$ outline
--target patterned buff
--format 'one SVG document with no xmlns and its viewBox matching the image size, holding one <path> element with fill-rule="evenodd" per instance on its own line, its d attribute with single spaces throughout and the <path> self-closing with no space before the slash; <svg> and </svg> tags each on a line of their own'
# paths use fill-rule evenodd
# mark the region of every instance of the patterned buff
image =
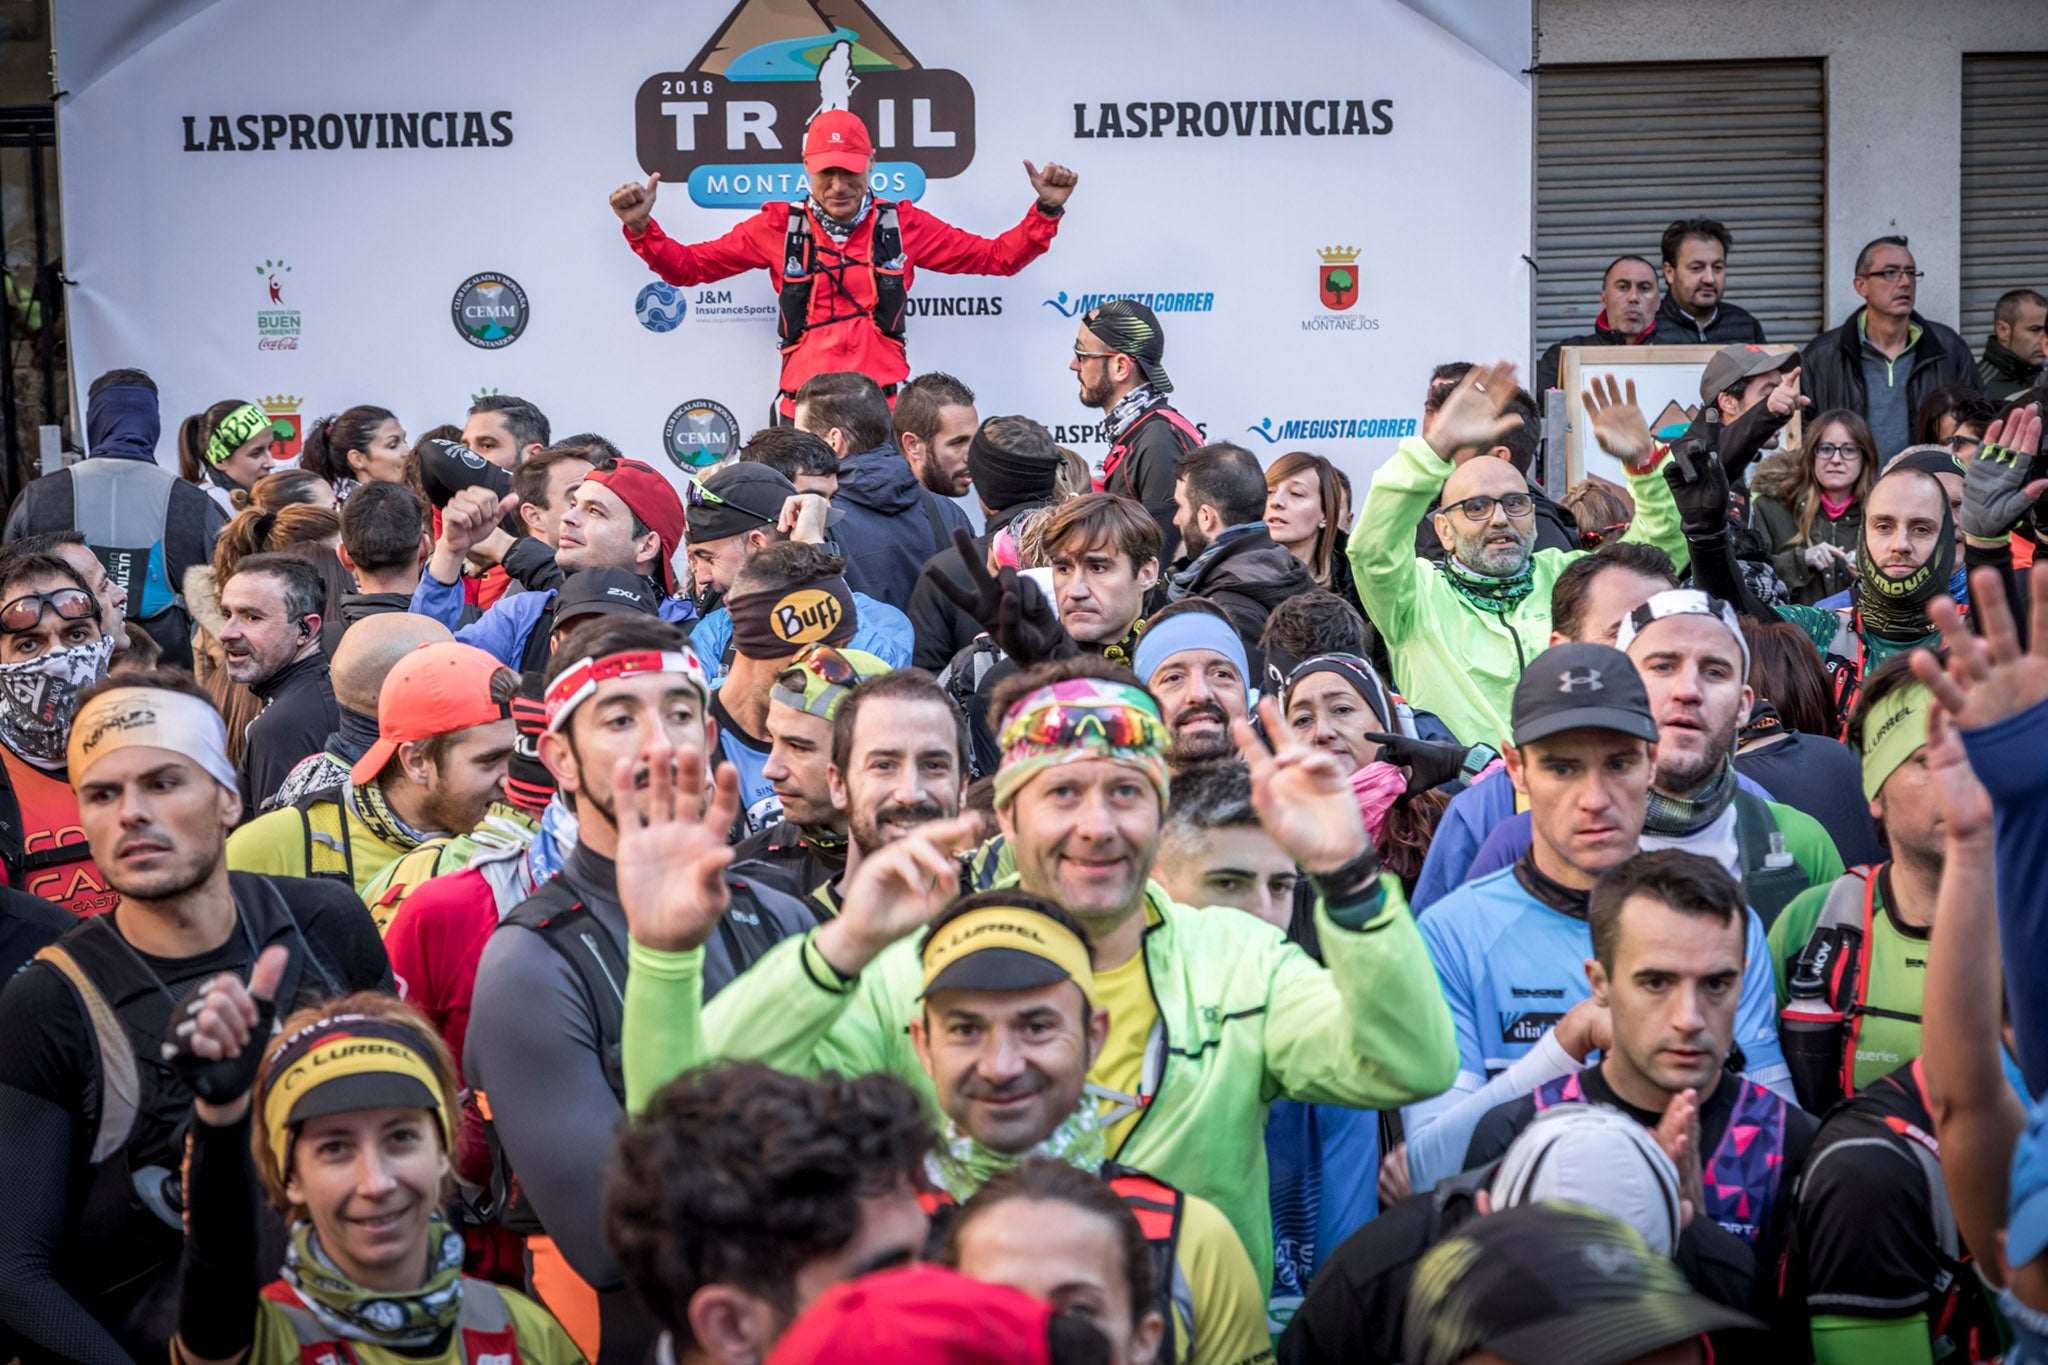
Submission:
<svg viewBox="0 0 2048 1365">
<path fill-rule="evenodd" d="M 1869 555 L 1866 534 L 1858 537 L 1856 551 L 1856 580 L 1852 592 L 1863 630 L 1892 641 L 1914 641 L 1935 631 L 1926 610 L 1933 597 L 1948 592 L 1956 556 L 1956 531 L 1946 497 L 1938 499 L 1942 522 L 1933 552 L 1925 563 L 1900 579 L 1886 574 Z"/>
<path fill-rule="evenodd" d="M 1737 788 L 1735 769 L 1731 759 L 1714 779 L 1689 798 L 1671 796 L 1652 787 L 1649 792 L 1644 828 L 1645 833 L 1668 837 L 1683 837 L 1698 831 L 1719 818 L 1733 802 Z"/>
<path fill-rule="evenodd" d="M 224 417 L 209 438 L 205 450 L 205 459 L 210 466 L 219 466 L 234 455 L 237 449 L 259 433 L 269 431 L 272 425 L 271 419 L 256 405 L 245 403 Z"/>
<path fill-rule="evenodd" d="M 1525 560 L 1521 568 L 1513 575 L 1501 578 L 1480 574 L 1465 566 L 1450 554 L 1437 563 L 1452 587 L 1465 601 L 1478 610 L 1502 616 L 1515 609 L 1533 590 L 1533 557 Z"/>
<path fill-rule="evenodd" d="M 1093 1103 L 1086 1098 L 1079 1109 L 1067 1117 L 1044 1141 L 1025 1152 L 1009 1154 L 992 1151 L 948 1121 L 943 1130 L 940 1147 L 927 1159 L 927 1175 L 957 1201 L 964 1203 L 996 1175 L 1031 1157 L 1044 1157 L 1064 1162 L 1095 1174 L 1107 1160 L 1106 1144 Z M 1096 1087 L 1088 1087 L 1090 1097 L 1097 1093 Z"/>
<path fill-rule="evenodd" d="M 363 784 L 348 784 L 343 788 L 342 797 L 350 811 L 384 843 L 406 850 L 412 849 L 446 832 L 415 830 L 392 809 L 383 791 L 381 781 L 373 780 Z"/>
<path fill-rule="evenodd" d="M 67 743 L 79 692 L 105 676 L 115 643 L 109 636 L 92 643 L 56 651 L 21 663 L 0 665 L 0 740 L 26 761 L 44 770 L 55 771 L 65 767 Z"/>
<path fill-rule="evenodd" d="M 1089 678 L 1060 681 L 1031 692 L 1013 706 L 1005 718 L 999 741 L 1003 756 L 995 781 L 996 806 L 1006 806 L 1021 787 L 1045 769 L 1079 761 L 1104 758 L 1136 768 L 1153 783 L 1163 807 L 1168 798 L 1170 778 L 1166 758 L 1168 735 L 1153 698 L 1141 688 L 1125 683 Z"/>
<path fill-rule="evenodd" d="M 282 1275 L 314 1317 L 341 1339 L 361 1341 L 392 1350 L 434 1345 L 454 1324 L 462 1301 L 461 1275 L 465 1249 L 464 1237 L 438 1211 L 429 1217 L 428 1240 L 432 1253 L 425 1282 L 417 1289 L 402 1294 L 366 1289 L 347 1279 L 324 1252 L 312 1223 L 301 1218 L 292 1224 Z"/>
<path fill-rule="evenodd" d="M 1115 402 L 1107 415 L 1106 423 L 1113 439 L 1120 438 L 1137 420 L 1140 415 L 1158 399 L 1158 395 L 1149 384 L 1141 383 Z"/>
</svg>

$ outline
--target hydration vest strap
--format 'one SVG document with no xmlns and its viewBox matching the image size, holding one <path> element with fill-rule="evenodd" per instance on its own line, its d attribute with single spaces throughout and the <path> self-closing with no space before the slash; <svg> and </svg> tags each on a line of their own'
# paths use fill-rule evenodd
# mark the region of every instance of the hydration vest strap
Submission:
<svg viewBox="0 0 2048 1365">
<path fill-rule="evenodd" d="M 904 339 L 908 297 L 903 275 L 908 265 L 901 238 L 898 204 L 877 199 L 872 207 L 875 217 L 867 263 L 855 261 L 833 247 L 843 263 L 835 269 L 817 265 L 819 246 L 805 201 L 792 202 L 783 249 L 783 284 L 778 296 L 778 341 L 785 356 L 795 350 L 812 327 L 867 315 L 882 335 L 900 345 Z M 846 270 L 864 266 L 875 286 L 876 300 L 871 310 L 837 313 L 813 323 L 809 315 L 818 275 L 825 272 L 839 282 Z M 839 292 L 846 294 L 842 280 Z"/>
<path fill-rule="evenodd" d="M 1155 1305 L 1167 1325 L 1159 1358 L 1173 1360 L 1181 1355 L 1176 1340 L 1180 1322 L 1186 1322 L 1191 1337 L 1200 1335 L 1195 1317 L 1192 1288 L 1181 1269 L 1178 1254 L 1178 1239 L 1185 1215 L 1186 1197 L 1183 1191 L 1146 1173 L 1110 1163 L 1104 1164 L 1099 1173 L 1136 1216 L 1150 1251 L 1154 1270 Z"/>
<path fill-rule="evenodd" d="M 920 484 L 918 491 L 930 534 L 932 535 L 935 553 L 941 553 L 953 544 L 940 512 L 936 495 Z"/>
<path fill-rule="evenodd" d="M 344 795 L 328 789 L 307 795 L 294 804 L 302 824 L 306 877 L 343 881 L 354 888 L 352 849 L 346 812 L 343 808 Z"/>
<path fill-rule="evenodd" d="M 1738 854 L 1746 899 L 1768 928 L 1791 900 L 1810 886 L 1810 879 L 1804 868 L 1786 850 L 1787 865 L 1773 867 L 1769 861 L 1773 854 L 1770 835 L 1781 832 L 1775 814 L 1765 800 L 1738 788 L 1734 800 Z"/>
<path fill-rule="evenodd" d="M 127 1036 L 113 1008 L 81 965 L 61 943 L 47 945 L 36 954 L 36 960 L 47 962 L 65 976 L 79 996 L 92 1031 L 101 1079 L 100 1119 L 88 1159 L 95 1165 L 104 1161 L 125 1145 L 140 1107 L 141 1089 L 136 1060 Z"/>
<path fill-rule="evenodd" d="M 627 970 L 626 958 L 611 934 L 557 877 L 547 882 L 505 916 L 502 925 L 513 925 L 536 932 L 569 966 L 582 987 L 600 1038 L 607 1083 L 623 1105 L 624 1088 L 620 1049 L 623 1030 L 623 991 Z"/>
</svg>

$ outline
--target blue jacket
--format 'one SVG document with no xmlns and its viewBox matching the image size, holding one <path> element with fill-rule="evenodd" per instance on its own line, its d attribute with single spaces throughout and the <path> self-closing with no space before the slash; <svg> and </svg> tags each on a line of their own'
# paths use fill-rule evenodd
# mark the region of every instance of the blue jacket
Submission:
<svg viewBox="0 0 2048 1365">
<path fill-rule="evenodd" d="M 2008 990 L 2017 1059 L 2030 1096 L 2048 1094 L 2048 1007 L 2037 984 L 2048 977 L 2048 850 L 2048 703 L 2042 703 L 2006 720 L 1961 734 L 1973 767 L 1991 795 L 1994 813 L 1999 925 Z M 2021 989 L 2019 983 L 2037 983 Z"/>
<path fill-rule="evenodd" d="M 847 563 L 845 576 L 851 589 L 900 608 L 909 605 L 924 564 L 934 553 L 950 545 L 953 528 L 973 530 L 964 512 L 950 500 L 924 491 L 906 459 L 892 444 L 884 444 L 841 461 L 838 490 L 831 503 L 844 514 L 831 533 Z M 929 512 L 936 511 L 943 535 L 934 534 Z"/>
<path fill-rule="evenodd" d="M 470 625 L 459 625 L 465 601 L 462 584 L 442 584 L 430 574 L 423 574 L 411 601 L 411 611 L 439 620 L 453 631 L 457 641 L 480 648 L 510 668 L 519 669 L 529 636 L 556 595 L 554 591 L 524 592 L 502 597 Z M 695 618 L 695 605 L 685 598 L 663 596 L 658 599 L 658 613 L 663 620 L 679 625 Z"/>
<path fill-rule="evenodd" d="M 1269 1108 L 1265 1136 L 1274 1240 L 1274 1274 L 1270 1294 L 1270 1318 L 1282 1328 L 1306 1294 L 1318 1268 L 1353 1232 L 1378 1215 L 1379 1117 L 1378 1112 L 1279 1099 Z"/>
<path fill-rule="evenodd" d="M 1419 1190 L 1458 1170 L 1480 1112 L 1450 1116 L 1441 1111 L 1523 1056 L 1577 1003 L 1591 996 L 1583 964 L 1593 954 L 1588 923 L 1542 905 L 1520 885 L 1511 868 L 1465 884 L 1418 921 L 1453 1017 L 1460 1058 L 1458 1076 L 1446 1096 L 1406 1109 L 1412 1183 Z M 1749 1078 L 1791 1099 L 1794 1095 L 1778 1037 L 1775 984 L 1763 926 L 1753 911 L 1748 914 L 1745 970 L 1732 1040 L 1742 1049 Z"/>
<path fill-rule="evenodd" d="M 848 648 L 873 654 L 896 668 L 910 667 L 914 645 L 913 627 L 905 612 L 856 591 L 853 595 L 856 612 L 856 629 Z M 722 682 L 726 669 L 722 660 L 733 633 L 728 609 L 722 605 L 705 615 L 692 631 L 691 640 L 707 672 L 713 689 Z"/>
</svg>

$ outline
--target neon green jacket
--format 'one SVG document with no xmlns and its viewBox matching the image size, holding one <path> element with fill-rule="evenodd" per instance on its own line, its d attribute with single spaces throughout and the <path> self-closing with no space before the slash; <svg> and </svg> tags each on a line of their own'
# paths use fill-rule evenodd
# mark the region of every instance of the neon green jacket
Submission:
<svg viewBox="0 0 2048 1365">
<path fill-rule="evenodd" d="M 1147 1074 L 1159 1076 L 1149 1104 L 1115 1158 L 1211 1201 L 1230 1219 L 1265 1284 L 1271 1281 L 1273 1254 L 1263 1131 L 1268 1103 L 1281 1098 L 1380 1110 L 1441 1093 L 1455 1078 L 1457 1054 L 1451 1017 L 1397 879 L 1383 876 L 1385 907 L 1359 931 L 1339 928 L 1318 905 L 1317 918 L 1327 967 L 1319 965 L 1277 929 L 1239 910 L 1196 909 L 1173 902 L 1156 883 L 1148 885 L 1143 955 L 1160 1020 L 1147 1051 Z M 628 1109 L 637 1113 L 666 1081 L 713 1058 L 755 1058 L 790 1072 L 894 1073 L 939 1106 L 907 1033 L 922 979 L 918 935 L 891 945 L 853 982 L 843 982 L 805 936 L 784 940 L 703 1006 L 700 949 L 670 954 L 632 945 L 626 993 L 623 1055 Z"/>
<path fill-rule="evenodd" d="M 1443 569 L 1412 553 L 1412 533 L 1454 469 L 1417 436 L 1401 440 L 1393 457 L 1374 474 L 1347 549 L 1356 589 L 1367 616 L 1385 639 L 1400 692 L 1428 707 L 1464 742 L 1500 745 L 1509 740 L 1512 693 L 1525 665 L 1550 645 L 1552 586 L 1565 567 L 1586 552 L 1539 549 L 1533 554 L 1534 582 L 1530 595 L 1504 616 L 1477 610 L 1453 588 Z M 1690 560 L 1669 486 L 1658 471 L 1627 475 L 1637 514 L 1623 538 L 1665 549 L 1681 572 Z"/>
</svg>

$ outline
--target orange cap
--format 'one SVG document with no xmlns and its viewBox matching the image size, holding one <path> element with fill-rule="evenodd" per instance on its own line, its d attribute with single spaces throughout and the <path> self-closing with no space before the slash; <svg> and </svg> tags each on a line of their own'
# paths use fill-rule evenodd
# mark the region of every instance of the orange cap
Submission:
<svg viewBox="0 0 2048 1365">
<path fill-rule="evenodd" d="M 417 741 L 510 717 L 510 702 L 493 702 L 490 686 L 497 673 L 513 673 L 487 652 L 469 645 L 446 641 L 428 644 L 404 657 L 385 679 L 379 694 L 379 738 L 351 769 L 351 780 L 359 786 L 375 780 L 402 743 Z"/>
<path fill-rule="evenodd" d="M 804 148 L 804 166 L 809 173 L 833 167 L 865 175 L 873 154 L 871 138 L 862 120 L 851 112 L 843 110 L 831 110 L 818 114 L 808 125 Z"/>
</svg>

